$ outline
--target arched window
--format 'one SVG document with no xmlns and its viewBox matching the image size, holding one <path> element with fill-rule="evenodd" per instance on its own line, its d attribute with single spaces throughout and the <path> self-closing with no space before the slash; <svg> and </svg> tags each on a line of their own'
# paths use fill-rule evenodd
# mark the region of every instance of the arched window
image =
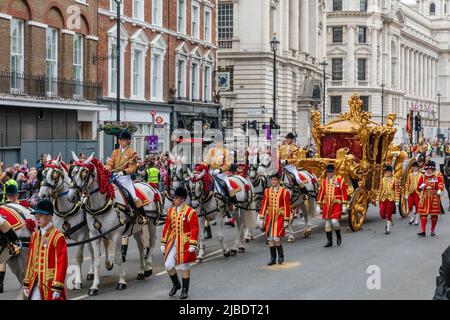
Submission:
<svg viewBox="0 0 450 320">
<path fill-rule="evenodd" d="M 435 15 L 436 11 L 436 8 L 435 3 L 431 3 L 430 6 L 429 14 L 431 15 Z"/>
</svg>

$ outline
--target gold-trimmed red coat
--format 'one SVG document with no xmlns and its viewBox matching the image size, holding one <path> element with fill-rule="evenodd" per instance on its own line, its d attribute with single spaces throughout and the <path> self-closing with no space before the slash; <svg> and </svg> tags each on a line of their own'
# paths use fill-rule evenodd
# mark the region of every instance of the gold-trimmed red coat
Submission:
<svg viewBox="0 0 450 320">
<path fill-rule="evenodd" d="M 30 298 L 31 292 L 35 284 L 40 291 L 41 300 L 53 300 L 53 292 L 60 292 L 62 296 L 58 299 L 66 300 L 65 289 L 65 281 L 68 263 L 66 242 L 63 234 L 53 226 L 50 226 L 42 238 L 40 230 L 36 230 L 31 237 L 26 274 L 23 284 L 24 288 L 30 289 Z"/>
<path fill-rule="evenodd" d="M 196 211 L 191 207 L 185 204 L 183 204 L 179 212 L 176 211 L 176 207 L 169 208 L 162 235 L 161 244 L 166 246 L 164 257 L 166 259 L 173 245 L 176 244 L 176 261 L 177 265 L 192 262 L 196 260 L 196 252 L 192 253 L 188 252 L 189 246 L 197 246 L 199 229 L 198 217 Z"/>
<path fill-rule="evenodd" d="M 264 220 L 265 230 L 266 237 L 284 237 L 285 232 L 284 223 L 289 221 L 290 215 L 290 193 L 285 187 L 278 186 L 276 192 L 274 187 L 272 187 L 265 189 L 261 205 L 260 215 L 260 219 Z"/>
<path fill-rule="evenodd" d="M 345 181 L 340 177 L 334 175 L 332 179 L 326 178 L 322 179 L 320 186 L 318 195 L 317 200 L 317 204 L 322 206 L 322 219 L 341 219 L 342 215 L 342 205 L 348 205 L 348 196 L 347 187 Z"/>
<path fill-rule="evenodd" d="M 378 193 L 377 200 L 378 202 L 382 202 L 386 200 L 390 201 L 399 202 L 400 200 L 400 184 L 399 180 L 392 176 L 393 177 L 383 177 L 381 181 L 380 188 Z"/>
<path fill-rule="evenodd" d="M 417 211 L 419 215 L 438 215 L 442 214 L 441 207 L 440 197 L 436 194 L 439 189 L 442 193 L 444 191 L 445 187 L 443 179 L 441 175 L 434 174 L 430 176 L 422 175 L 419 180 L 417 190 L 419 194 L 420 199 L 419 203 L 419 207 Z M 423 182 L 426 186 L 423 190 L 419 189 Z"/>
</svg>

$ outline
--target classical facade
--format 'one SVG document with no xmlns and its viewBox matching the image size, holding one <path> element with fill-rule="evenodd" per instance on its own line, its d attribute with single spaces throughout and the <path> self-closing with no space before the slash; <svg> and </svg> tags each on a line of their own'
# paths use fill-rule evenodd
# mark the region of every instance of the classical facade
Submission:
<svg viewBox="0 0 450 320">
<path fill-rule="evenodd" d="M 7 166 L 25 158 L 32 164 L 39 158 L 40 153 L 56 154 L 61 152 L 65 161 L 69 158 L 71 150 L 88 153 L 97 150 L 97 113 L 106 109 L 96 103 L 100 87 L 97 83 L 97 68 L 90 63 L 97 50 L 97 1 L 92 0 L 76 1 L 67 0 L 53 1 L 29 0 L 0 0 L 0 158 Z"/>
<path fill-rule="evenodd" d="M 364 102 L 364 107 L 372 113 L 374 120 L 379 122 L 391 112 L 397 113 L 398 117 L 396 124 L 399 132 L 396 136 L 396 142 L 408 142 L 409 138 L 406 132 L 406 120 L 411 108 L 422 116 L 423 135 L 427 138 L 436 138 L 439 124 L 442 133 L 448 135 L 450 115 L 449 110 L 449 38 L 450 26 L 448 1 L 423 0 L 407 4 L 397 0 L 356 0 L 350 1 L 328 0 L 327 27 L 327 60 L 329 64 L 327 70 L 328 75 L 327 86 L 327 117 L 335 117 L 338 113 L 348 111 L 347 101 L 353 92 L 359 92 Z"/>
<path fill-rule="evenodd" d="M 121 109 L 120 120 L 131 122 L 138 126 L 138 130 L 133 139 L 133 143 L 139 155 L 143 156 L 148 153 L 146 137 L 152 134 L 152 110 L 156 111 L 156 117 L 162 119 L 162 123 L 158 123 L 154 133 L 159 136 L 159 151 L 166 151 L 170 149 L 170 135 L 176 128 L 192 129 L 193 121 L 201 119 L 206 127 L 218 128 L 220 120 L 220 107 L 215 101 L 216 97 L 215 88 L 216 52 L 216 19 L 217 3 L 213 0 L 128 0 L 121 7 L 120 41 L 121 46 L 120 59 L 120 75 Z M 108 110 L 100 113 L 100 122 L 116 121 L 117 71 L 116 43 L 117 39 L 117 9 L 115 0 L 100 0 L 98 12 L 100 46 L 98 52 L 98 62 L 99 78 L 103 84 L 103 102 L 109 106 Z M 104 158 L 111 153 L 113 142 L 112 136 L 101 135 L 100 151 Z"/>
<path fill-rule="evenodd" d="M 320 64 L 325 56 L 325 34 L 326 16 L 324 8 L 324 1 L 306 0 L 220 0 L 218 11 L 218 40 L 219 44 L 218 65 L 218 83 L 224 119 L 228 119 L 228 127 L 238 128 L 247 120 L 256 120 L 260 123 L 268 123 L 273 115 L 273 66 L 274 58 L 270 43 L 274 36 L 279 40 L 277 54 L 276 121 L 281 127 L 281 135 L 296 129 L 298 134 L 298 143 L 303 144 L 311 143 L 309 117 L 310 107 L 320 105 L 321 87 L 323 70 Z"/>
</svg>

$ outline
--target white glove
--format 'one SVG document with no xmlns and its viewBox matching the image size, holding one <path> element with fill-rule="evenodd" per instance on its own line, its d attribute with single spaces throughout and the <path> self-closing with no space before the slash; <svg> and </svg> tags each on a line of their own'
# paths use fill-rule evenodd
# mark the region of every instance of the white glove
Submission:
<svg viewBox="0 0 450 320">
<path fill-rule="evenodd" d="M 258 228 L 261 229 L 262 229 L 264 225 L 264 221 L 261 219 L 259 219 L 258 222 Z"/>
<path fill-rule="evenodd" d="M 316 208 L 316 212 L 320 214 L 321 213 L 321 209 L 320 205 L 317 205 Z"/>
<path fill-rule="evenodd" d="M 396 208 L 397 207 L 399 206 L 399 202 L 397 200 L 395 203 Z"/>
<path fill-rule="evenodd" d="M 164 255 L 165 254 L 166 248 L 166 246 L 162 245 L 161 246 L 161 251 Z"/>
<path fill-rule="evenodd" d="M 124 175 L 123 171 L 121 171 L 117 173 L 117 177 L 118 175 L 119 177 Z"/>
<path fill-rule="evenodd" d="M 438 190 L 437 193 L 438 196 L 440 196 L 444 193 L 440 190 Z"/>
<path fill-rule="evenodd" d="M 284 165 L 288 164 L 287 163 L 287 160 L 281 160 L 281 164 Z"/>
<path fill-rule="evenodd" d="M 343 212 L 346 213 L 348 212 L 348 206 L 344 204 L 343 207 Z"/>
<path fill-rule="evenodd" d="M 61 292 L 55 292 L 57 291 L 53 292 L 52 299 L 55 300 L 60 298 L 61 296 Z"/>
<path fill-rule="evenodd" d="M 213 172 L 214 175 L 220 174 L 221 172 L 221 170 L 219 169 L 214 169 Z"/>
<path fill-rule="evenodd" d="M 29 297 L 30 291 L 28 288 L 24 288 L 23 291 L 24 296 L 27 298 Z"/>
<path fill-rule="evenodd" d="M 422 189 L 424 189 L 426 186 L 426 184 L 424 183 L 422 183 L 419 188 Z"/>
<path fill-rule="evenodd" d="M 188 251 L 190 253 L 194 253 L 196 251 L 196 247 L 192 245 L 190 245 Z"/>
<path fill-rule="evenodd" d="M 288 220 L 287 222 L 286 220 L 284 223 L 284 228 L 288 228 L 289 224 Z"/>
</svg>

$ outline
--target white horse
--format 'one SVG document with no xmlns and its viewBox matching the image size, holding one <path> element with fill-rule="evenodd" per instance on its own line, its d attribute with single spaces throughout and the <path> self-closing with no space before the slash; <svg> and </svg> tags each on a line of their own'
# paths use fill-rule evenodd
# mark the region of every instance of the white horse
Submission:
<svg viewBox="0 0 450 320">
<path fill-rule="evenodd" d="M 148 221 L 143 217 L 133 214 L 132 210 L 124 196 L 124 191 L 120 191 L 115 184 L 110 183 L 108 173 L 103 169 L 103 165 L 91 155 L 85 162 L 81 163 L 72 151 L 75 162 L 72 169 L 72 182 L 67 199 L 73 203 L 79 202 L 80 194 L 86 196 L 83 200 L 83 207 L 87 212 L 87 222 L 89 230 L 90 238 L 97 238 L 93 241 L 94 255 L 94 280 L 88 294 L 92 296 L 98 294 L 100 255 L 100 244 L 102 237 L 111 240 L 112 250 L 115 254 L 115 261 L 119 269 L 119 281 L 115 290 L 124 290 L 126 286 L 126 272 L 122 262 L 121 245 L 123 236 L 129 236 L 133 235 L 136 240 L 140 259 L 140 268 L 138 273 L 137 280 L 143 280 L 152 274 L 152 254 L 156 241 L 156 221 L 160 212 L 159 201 L 161 200 L 159 192 L 144 182 L 136 183 L 135 187 L 141 191 L 149 199 L 149 203 L 144 206 Z M 144 242 L 140 231 L 147 227 L 150 238 L 150 254 L 146 256 L 144 252 Z"/>
<path fill-rule="evenodd" d="M 5 210 L 15 212 L 15 215 L 20 216 L 22 223 L 25 222 L 21 227 L 15 230 L 15 232 L 23 244 L 23 246 L 18 255 L 11 255 L 8 247 L 6 243 L 0 243 L 0 264 L 6 263 L 11 271 L 12 271 L 21 285 L 22 284 L 26 274 L 27 262 L 29 250 L 28 244 L 29 244 L 33 230 L 35 226 L 35 221 L 34 216 L 30 213 L 32 212 L 31 208 L 26 207 L 18 203 L 7 203 L 0 206 Z"/>
<path fill-rule="evenodd" d="M 241 190 L 235 195 L 238 203 L 238 210 L 232 211 L 232 215 L 237 225 L 237 230 L 232 247 L 229 250 L 223 238 L 224 217 L 228 204 L 219 190 L 218 181 L 213 182 L 209 190 L 206 192 L 203 178 L 204 172 L 199 175 L 195 175 L 190 172 L 189 189 L 189 196 L 191 200 L 191 205 L 197 212 L 200 223 L 200 235 L 198 261 L 202 261 L 205 253 L 205 247 L 204 240 L 205 236 L 203 227 L 205 224 L 206 219 L 210 220 L 214 219 L 217 223 L 218 229 L 217 238 L 225 257 L 234 256 L 238 253 L 245 253 L 244 229 L 245 217 L 254 211 L 253 190 L 251 183 L 241 176 L 230 176 L 229 179 L 235 183 Z"/>
<path fill-rule="evenodd" d="M 71 203 L 68 199 L 69 188 L 71 181 L 69 174 L 68 169 L 61 160 L 61 154 L 54 160 L 48 156 L 43 173 L 43 180 L 39 191 L 38 198 L 50 198 L 53 202 L 55 214 L 52 221 L 55 228 L 63 232 L 66 238 L 77 242 L 81 242 L 89 239 L 89 231 L 87 227 L 86 216 L 82 209 L 80 203 Z M 82 277 L 81 273 L 82 269 L 84 245 L 79 245 L 76 250 L 75 259 L 79 272 L 76 273 L 74 284 L 74 289 L 78 290 L 82 288 Z M 90 265 L 87 277 L 88 282 L 94 280 L 94 253 L 92 245 L 89 241 L 86 245 L 90 256 Z M 108 242 L 105 241 L 106 260 L 105 264 L 107 270 L 111 270 L 113 266 L 108 257 Z"/>
<path fill-rule="evenodd" d="M 189 176 L 187 171 L 186 166 L 179 162 L 175 163 L 171 163 L 168 169 L 169 179 L 168 177 L 169 182 L 166 189 L 163 193 L 163 201 L 162 199 L 163 207 L 163 211 L 161 216 L 161 220 L 165 220 L 168 211 L 173 205 L 173 201 L 174 191 L 179 187 L 183 187 L 187 188 L 187 184 L 189 179 Z M 189 196 L 186 200 L 186 204 L 190 204 Z"/>
<path fill-rule="evenodd" d="M 319 187 L 317 177 L 313 174 L 303 169 L 297 169 L 299 175 L 302 181 L 303 186 L 300 186 L 295 183 L 295 177 L 283 168 L 282 184 L 288 189 L 291 199 L 291 216 L 288 228 L 288 242 L 295 242 L 294 232 L 292 227 L 294 219 L 295 210 L 299 208 L 302 210 L 302 215 L 305 222 L 304 237 L 306 238 L 310 236 L 311 232 L 311 219 L 316 215 L 316 199 Z M 260 166 L 257 171 L 261 174 L 267 171 L 267 169 L 272 167 L 272 159 L 270 154 L 265 154 L 260 156 Z"/>
</svg>

